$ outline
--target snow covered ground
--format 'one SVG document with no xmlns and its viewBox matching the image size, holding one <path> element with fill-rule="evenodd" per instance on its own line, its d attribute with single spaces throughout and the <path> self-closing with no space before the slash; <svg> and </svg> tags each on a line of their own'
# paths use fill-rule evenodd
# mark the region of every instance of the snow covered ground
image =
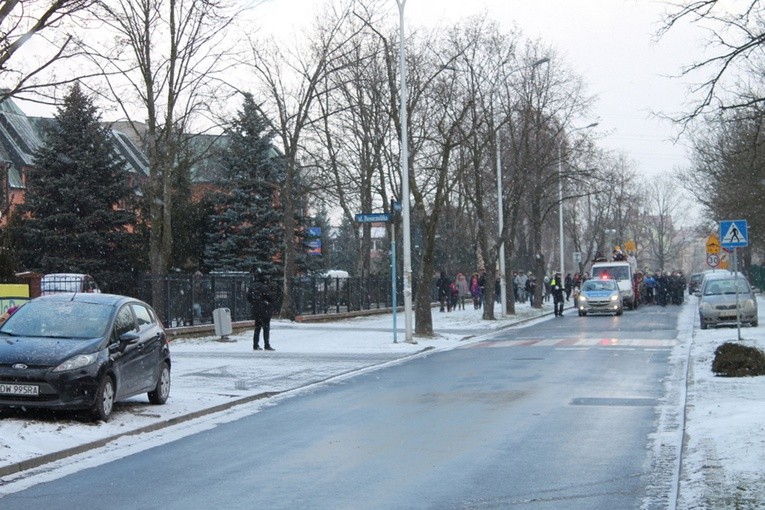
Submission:
<svg viewBox="0 0 765 510">
<path fill-rule="evenodd" d="M 715 349 L 727 341 L 739 341 L 737 328 L 699 329 L 695 297 L 687 301 L 680 319 L 680 328 L 692 321 L 695 325 L 691 342 L 681 342 L 676 351 L 680 357 L 688 350 L 686 433 L 678 505 L 679 509 L 765 509 L 765 376 L 741 378 L 716 377 L 711 370 Z M 762 325 L 765 314 L 765 300 L 758 298 L 760 327 L 741 327 L 741 343 L 765 350 L 765 329 Z"/>
<path fill-rule="evenodd" d="M 194 431 L 187 417 L 207 415 L 209 408 L 218 410 L 207 422 L 206 428 L 273 403 L 274 399 L 263 399 L 263 393 L 304 391 L 312 385 L 406 359 L 434 349 L 451 349 L 477 339 L 483 334 L 523 319 L 541 320 L 538 311 L 521 304 L 517 315 L 495 321 L 482 321 L 480 310 L 468 309 L 447 313 L 433 312 L 434 338 L 417 338 L 417 344 L 407 344 L 400 332 L 394 344 L 391 314 L 328 323 L 312 324 L 273 321 L 272 340 L 276 353 L 252 352 L 251 333 L 231 337 L 234 342 L 218 342 L 214 337 L 177 341 L 172 344 L 173 378 L 170 401 L 164 406 L 150 406 L 144 395 L 119 404 L 110 423 L 92 423 L 69 416 L 0 416 L 0 497 L 26 476 L 22 469 L 52 469 L 49 465 L 37 468 L 42 462 L 64 457 L 58 465 L 103 462 L 109 456 L 101 452 L 99 459 L 87 459 L 87 453 L 68 458 L 60 453 L 86 452 L 92 443 L 114 448 L 119 443 L 147 443 L 138 435 L 158 428 L 169 421 L 182 424 L 166 430 L 160 441 L 168 441 Z M 680 311 L 678 344 L 671 356 L 676 369 L 667 384 L 683 387 L 681 402 L 687 398 L 684 446 L 677 509 L 765 508 L 765 377 L 723 378 L 712 375 L 711 365 L 716 347 L 738 337 L 736 328 L 699 330 L 694 297 L 690 297 Z M 765 349 L 765 327 L 741 329 L 742 342 Z M 398 328 L 403 328 L 404 315 L 398 313 Z M 760 314 L 765 313 L 765 302 L 760 301 Z M 185 428 L 186 432 L 169 432 Z"/>
</svg>

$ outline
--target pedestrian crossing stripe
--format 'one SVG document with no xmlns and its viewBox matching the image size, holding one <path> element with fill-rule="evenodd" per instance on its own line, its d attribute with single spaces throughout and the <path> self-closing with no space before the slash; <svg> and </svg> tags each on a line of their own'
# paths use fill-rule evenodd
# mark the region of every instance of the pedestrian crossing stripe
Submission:
<svg viewBox="0 0 765 510">
<path fill-rule="evenodd" d="M 470 345 L 471 348 L 494 348 L 517 347 L 540 347 L 567 348 L 591 348 L 595 347 L 606 348 L 630 347 L 635 348 L 668 348 L 673 347 L 677 344 L 677 340 L 673 339 L 629 339 L 607 338 L 550 338 L 542 339 L 538 339 L 486 340 Z"/>
<path fill-rule="evenodd" d="M 734 221 L 724 221 L 720 222 L 721 240 L 721 245 L 725 248 L 732 248 L 749 246 L 748 239 L 747 224 L 746 220 L 736 220 Z"/>
</svg>

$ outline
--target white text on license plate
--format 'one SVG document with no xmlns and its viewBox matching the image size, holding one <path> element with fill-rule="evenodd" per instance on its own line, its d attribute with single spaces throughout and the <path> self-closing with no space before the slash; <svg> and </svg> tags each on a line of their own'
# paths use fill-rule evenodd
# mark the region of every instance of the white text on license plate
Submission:
<svg viewBox="0 0 765 510">
<path fill-rule="evenodd" d="M 36 385 L 12 384 L 0 383 L 0 394 L 21 395 L 39 395 L 39 387 Z"/>
</svg>

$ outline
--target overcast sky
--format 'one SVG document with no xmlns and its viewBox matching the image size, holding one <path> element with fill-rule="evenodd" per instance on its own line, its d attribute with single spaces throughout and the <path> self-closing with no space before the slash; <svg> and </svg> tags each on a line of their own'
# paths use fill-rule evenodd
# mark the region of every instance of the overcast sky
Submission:
<svg viewBox="0 0 765 510">
<path fill-rule="evenodd" d="M 540 40 L 554 48 L 570 67 L 584 78 L 590 94 L 598 97 L 591 118 L 585 122 L 599 121 L 597 129 L 601 147 L 623 151 L 641 175 L 666 176 L 676 168 L 688 166 L 685 146 L 673 142 L 678 132 L 676 126 L 651 114 L 658 112 L 677 113 L 686 107 L 688 81 L 675 78 L 684 66 L 699 58 L 704 45 L 700 42 L 704 32 L 690 25 L 680 26 L 659 40 L 657 34 L 669 5 L 665 1 L 638 0 L 405 0 L 405 19 L 408 32 L 417 25 L 451 24 L 469 15 L 486 13 L 507 29 L 517 24 L 527 38 Z M 306 21 L 316 7 L 323 3 L 316 0 L 268 0 L 258 8 L 263 16 L 257 16 L 268 30 L 278 28 L 290 31 Z M 391 5 L 391 22 L 396 23 L 398 14 L 396 0 L 389 0 Z"/>
</svg>

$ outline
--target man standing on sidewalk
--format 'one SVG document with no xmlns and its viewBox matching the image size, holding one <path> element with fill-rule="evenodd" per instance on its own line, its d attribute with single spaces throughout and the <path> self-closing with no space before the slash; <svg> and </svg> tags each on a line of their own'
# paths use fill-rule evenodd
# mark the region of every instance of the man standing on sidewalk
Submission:
<svg viewBox="0 0 765 510">
<path fill-rule="evenodd" d="M 261 273 L 257 273 L 253 281 L 248 290 L 247 298 L 252 307 L 254 320 L 253 350 L 260 350 L 259 341 L 261 328 L 263 332 L 264 349 L 268 351 L 274 351 L 270 344 L 270 322 L 273 310 L 273 305 L 274 297 L 269 284 L 268 278 Z"/>
</svg>

